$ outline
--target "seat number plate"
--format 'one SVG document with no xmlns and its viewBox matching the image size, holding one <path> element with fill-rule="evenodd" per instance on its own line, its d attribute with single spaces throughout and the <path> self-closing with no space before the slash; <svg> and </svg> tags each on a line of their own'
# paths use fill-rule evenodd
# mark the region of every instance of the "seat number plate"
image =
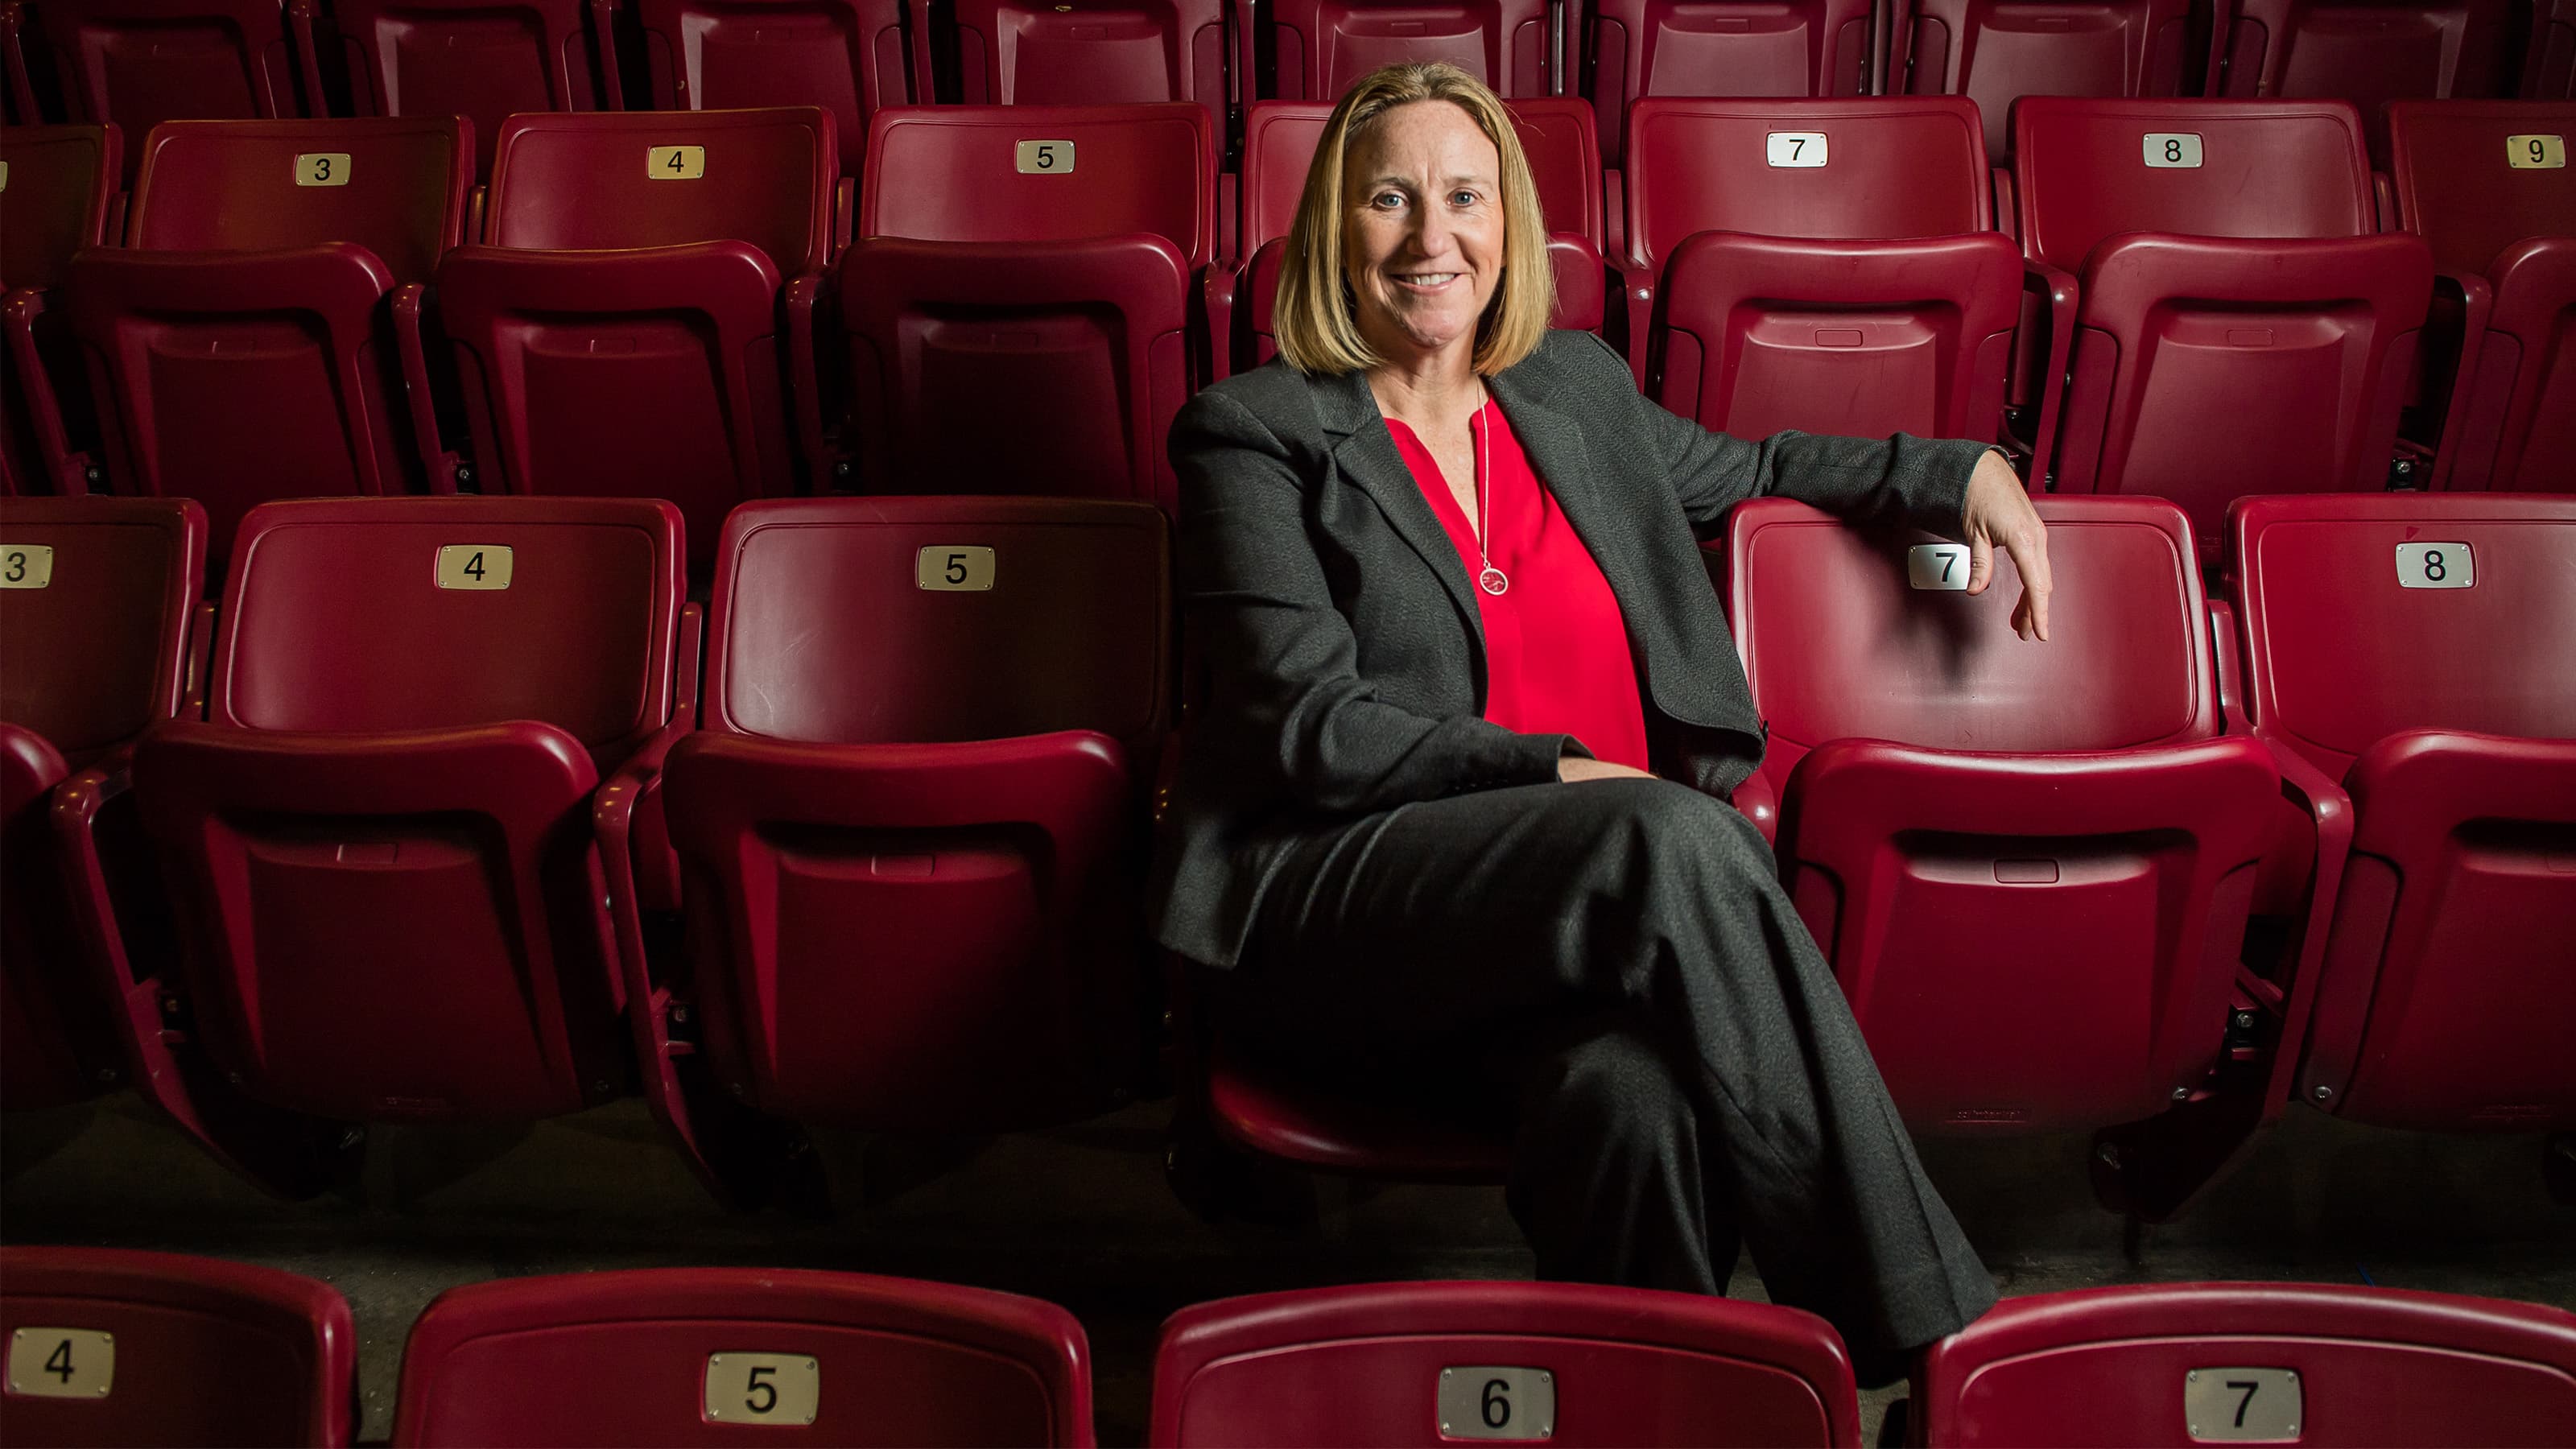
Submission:
<svg viewBox="0 0 2576 1449">
<path fill-rule="evenodd" d="M 2143 138 L 2144 165 L 2158 169 L 2190 169 L 2203 167 L 2203 148 L 2201 136 L 2196 133 L 2146 133 Z"/>
<path fill-rule="evenodd" d="M 438 550 L 436 582 L 441 589 L 500 590 L 510 587 L 513 570 L 513 552 L 510 547 L 493 545 L 447 545 Z"/>
<path fill-rule="evenodd" d="M 347 185 L 350 179 L 350 153 L 301 153 L 294 158 L 295 184 L 301 187 L 335 187 Z"/>
<path fill-rule="evenodd" d="M 1827 165 L 1828 139 L 1825 133 L 1801 132 L 1771 132 L 1766 135 L 1766 162 L 1772 168 L 1820 168 Z"/>
<path fill-rule="evenodd" d="M 2301 1381 L 2296 1371 L 2276 1368 L 2201 1368 L 2186 1372 L 2183 1394 L 2187 1433 L 2196 1442 L 2296 1441 L 2303 1421 Z"/>
<path fill-rule="evenodd" d="M 0 588 L 17 589 L 40 589 L 49 587 L 55 550 L 50 546 L 0 544 Z"/>
<path fill-rule="evenodd" d="M 2464 542 L 2417 542 L 2396 545 L 2395 564 L 2400 587 L 2412 589 L 2452 589 L 2473 587 L 2475 577 L 2474 555 L 2470 545 Z"/>
<path fill-rule="evenodd" d="M 96 1400 L 110 1395 L 115 1369 L 114 1340 L 112 1334 L 78 1328 L 24 1327 L 12 1331 L 7 1351 L 6 1376 L 8 1393 L 21 1396 Z"/>
<path fill-rule="evenodd" d="M 988 591 L 994 587 L 995 571 L 994 549 L 983 546 L 927 546 L 917 553 L 916 582 L 918 588 L 933 591 Z"/>
<path fill-rule="evenodd" d="M 694 180 L 705 176 L 705 147 L 692 145 L 648 147 L 648 178 L 667 180 Z"/>
<path fill-rule="evenodd" d="M 1015 163 L 1017 171 L 1023 174 L 1069 174 L 1075 170 L 1075 144 L 1070 140 L 1022 140 L 1015 147 Z"/>
<path fill-rule="evenodd" d="M 2563 169 L 2566 165 L 2566 145 L 2563 135 L 2545 134 L 2510 135 L 2506 139 L 2508 166 L 2514 169 Z"/>
<path fill-rule="evenodd" d="M 1448 1438 L 1492 1440 L 1544 1440 L 1552 1438 L 1556 1415 L 1556 1395 L 1552 1372 L 1538 1368 L 1498 1366 L 1455 1366 L 1441 1369 L 1436 1386 L 1437 1418 L 1441 1435 Z"/>
<path fill-rule="evenodd" d="M 1970 549 L 1966 544 L 1944 543 L 1915 546 L 1909 549 L 1907 559 L 1909 584 L 1915 590 L 1965 591 L 1971 565 Z"/>
<path fill-rule="evenodd" d="M 815 1423 L 819 1404 L 819 1361 L 814 1357 L 791 1354 L 730 1350 L 709 1355 L 703 1376 L 703 1418 L 713 1423 L 804 1426 Z"/>
</svg>

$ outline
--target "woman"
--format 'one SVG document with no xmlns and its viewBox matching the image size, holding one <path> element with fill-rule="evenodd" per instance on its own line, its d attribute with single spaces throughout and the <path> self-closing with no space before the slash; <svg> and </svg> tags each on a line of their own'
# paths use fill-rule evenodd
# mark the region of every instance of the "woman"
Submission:
<svg viewBox="0 0 2576 1449">
<path fill-rule="evenodd" d="M 1973 544 L 1971 593 L 1984 590 L 2000 543 L 2026 581 L 2015 630 L 2045 639 L 2049 581 L 2042 526 L 2002 456 L 1973 443 L 1780 436 L 1755 444 L 1708 432 L 1639 396 L 1625 362 L 1590 334 L 1547 331 L 1553 293 L 1542 219 L 1515 129 L 1491 92 L 1452 66 L 1403 64 L 1364 78 L 1333 112 L 1309 175 L 1275 309 L 1282 360 L 1203 391 L 1176 421 L 1186 625 L 1210 689 L 1187 742 L 1154 887 L 1159 939 L 1197 962 L 1231 1029 L 1312 1061 L 1403 1058 L 1517 1112 L 1507 1199 L 1546 1277 L 1722 1293 L 1741 1235 L 1774 1299 L 1821 1312 L 1843 1333 L 1866 1380 L 1893 1379 L 1905 1352 L 1961 1327 L 1993 1303 L 1994 1287 L 1921 1170 L 1829 968 L 1784 895 L 1762 836 L 1723 799 L 1759 762 L 1764 736 L 1694 539 L 1746 496 L 1777 492 L 1856 518 L 1911 523 Z"/>
</svg>

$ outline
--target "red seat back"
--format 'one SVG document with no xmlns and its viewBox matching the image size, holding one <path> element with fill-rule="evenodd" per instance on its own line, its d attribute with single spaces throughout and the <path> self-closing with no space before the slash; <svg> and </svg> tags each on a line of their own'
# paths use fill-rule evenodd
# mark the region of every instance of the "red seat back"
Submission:
<svg viewBox="0 0 2576 1449">
<path fill-rule="evenodd" d="M 295 116 L 318 106 L 317 98 L 299 99 L 296 70 L 280 6 L 272 0 L 81 0 L 37 8 L 36 16 L 54 56 L 71 120 L 113 124 L 136 143 L 126 152 L 125 183 L 131 185 L 139 172 L 142 147 L 154 125 L 172 119 L 238 119 Z"/>
<path fill-rule="evenodd" d="M 1612 164 L 1625 164 L 1620 147 L 1627 104 L 1646 96 L 1707 97 L 1854 96 L 1871 92 L 1873 12 L 1869 0 L 1795 0 L 1791 3 L 1748 3 L 1744 0 L 1599 0 L 1588 8 L 1589 72 L 1602 135 L 1612 150 Z"/>
<path fill-rule="evenodd" d="M 2564 158 L 2567 141 L 2576 138 L 2576 102 L 2454 101 L 2399 101 L 2388 106 L 2394 181 L 2400 217 L 2406 229 L 2426 238 L 2440 267 L 2469 275 L 2481 274 L 2513 243 L 2533 237 L 2576 237 L 2576 181 L 2565 168 L 2546 165 L 2552 157 Z"/>
<path fill-rule="evenodd" d="M 833 122 L 814 106 L 771 109 L 675 114 L 657 112 L 518 115 L 504 124 L 495 156 L 484 240 L 497 247 L 550 250 L 627 249 L 733 239 L 760 248 L 783 278 L 820 268 L 829 257 L 836 162 Z"/>
<path fill-rule="evenodd" d="M 954 9 L 961 101 L 968 104 L 1041 105 L 1109 105 L 1192 100 L 1206 108 L 1218 135 L 1225 129 L 1230 64 L 1225 10 L 1232 0 L 1121 0 L 1069 10 L 1035 0 L 962 0 Z M 1248 59 L 1251 44 L 1246 36 L 1241 49 Z"/>
<path fill-rule="evenodd" d="M 2335 98 L 2352 102 L 2371 136 L 2373 157 L 2384 156 L 2383 104 L 2392 100 L 2415 98 L 2482 98 L 2512 94 L 2516 79 L 2507 63 L 2510 52 L 2510 0 L 2228 0 L 2227 64 L 2224 93 L 2230 97 Z"/>
<path fill-rule="evenodd" d="M 270 504 L 252 513 L 237 537 L 209 679 L 209 721 L 259 731 L 375 732 L 443 729 L 525 719 L 564 729 L 608 769 L 671 716 L 674 631 L 682 596 L 677 514 L 656 500 L 458 498 L 312 501 Z"/>
<path fill-rule="evenodd" d="M 1605 246 L 1602 164 L 1587 104 L 1569 96 L 1508 100 L 1550 232 L 1583 235 L 1597 250 Z M 1311 162 L 1334 103 L 1327 101 L 1262 101 L 1247 111 L 1242 180 L 1242 217 L 1238 247 L 1247 259 L 1268 242 L 1287 235 L 1293 224 Z"/>
<path fill-rule="evenodd" d="M 1442 61 L 1457 65 L 1506 97 L 1537 97 L 1551 93 L 1552 52 L 1546 0 L 1434 0 L 1430 3 L 1390 3 L 1386 0 L 1281 0 L 1268 10 L 1276 65 L 1270 95 L 1283 99 L 1334 100 L 1369 73 L 1385 65 L 1413 61 Z"/>
<path fill-rule="evenodd" d="M 2087 100 L 2029 96 L 2013 112 L 2016 194 L 2024 255 L 2079 274 L 2089 253 L 2105 238 L 2132 231 L 2226 238 L 2326 238 L 2370 235 L 2377 230 L 2370 169 L 2358 115 L 2348 103 L 2179 100 Z M 2199 166 L 2149 165 L 2143 161 L 2143 138 L 2148 135 L 2197 138 L 2202 160 Z"/>
<path fill-rule="evenodd" d="M 171 122 L 148 137 L 128 220 L 128 245 L 140 250 L 186 252 L 279 250 L 351 242 L 376 255 L 399 284 L 427 283 L 444 251 L 461 242 L 471 179 L 472 138 L 465 123 L 450 115 L 394 119 Z"/>
<path fill-rule="evenodd" d="M 2081 1290 L 2007 1299 L 1967 1329 L 1934 1345 L 1916 1374 L 1910 1430 L 1915 1443 L 1980 1446 L 2109 1442 L 2189 1443 L 2241 1437 L 2323 1446 L 2429 1443 L 2535 1446 L 2553 1443 L 2576 1412 L 2576 1314 L 2537 1305 L 2390 1289 L 2298 1284 L 2211 1283 Z"/>
<path fill-rule="evenodd" d="M 1638 259 L 1658 270 L 1684 238 L 1709 230 L 1840 240 L 1919 238 L 1991 229 L 1990 190 L 1977 110 L 1962 98 L 1928 97 L 1902 101 L 1874 99 L 1788 101 L 1648 98 L 1630 107 L 1626 169 L 1627 238 Z M 1822 135 L 1823 166 L 1809 165 L 1819 150 L 1816 135 Z"/>
<path fill-rule="evenodd" d="M 880 112 L 870 133 L 857 235 L 943 242 L 1037 242 L 1151 233 L 1168 241 L 1194 272 L 1210 263 L 1218 243 L 1215 130 L 1202 106 L 1166 105 L 921 107 Z M 1035 151 L 1047 142 L 1071 142 L 1071 170 L 1062 170 L 1051 149 L 1043 159 Z"/>
<path fill-rule="evenodd" d="M 792 1270 L 668 1269 L 527 1278 L 451 1288 L 422 1313 L 406 1344 L 393 1440 L 404 1446 L 510 1442 L 651 1443 L 758 1433 L 763 1444 L 880 1446 L 981 1443 L 1072 1445 L 1092 1442 L 1088 1341 L 1072 1315 L 1050 1303 L 986 1290 L 869 1275 Z"/>
<path fill-rule="evenodd" d="M 381 116 L 463 116 L 478 142 L 477 175 L 488 177 L 494 144 L 507 117 L 521 111 L 597 110 L 603 99 L 582 0 L 333 0 L 331 10 L 358 114 Z"/>
<path fill-rule="evenodd" d="M 907 44 L 901 0 L 637 0 L 634 10 L 644 43 L 653 106 L 660 110 L 716 110 L 784 105 L 820 106 L 835 121 L 835 154 L 844 168 L 856 168 L 865 151 L 868 120 L 879 107 L 932 100 L 916 88 L 917 53 Z"/>
<path fill-rule="evenodd" d="M 154 722 L 178 712 L 192 617 L 202 590 L 207 532 L 205 512 L 190 500 L 92 497 L 0 499 L 0 585 L 7 622 L 0 630 L 0 719 L 30 728 L 76 765 L 133 738 Z"/>
<path fill-rule="evenodd" d="M 1898 6 L 1897 65 L 1907 68 L 1890 76 L 1890 91 L 1962 95 L 1974 102 L 1988 122 L 1985 139 L 1999 164 L 2010 154 L 2010 107 L 2023 95 L 2106 97 L 2174 96 L 2182 94 L 2190 60 L 2187 42 L 2197 41 L 2190 0 L 2085 0 L 2078 4 L 2025 0 L 1915 0 Z"/>
<path fill-rule="evenodd" d="M 2525 50 L 2525 67 L 2520 94 L 2527 99 L 2576 100 L 2576 0 L 2540 0 L 2531 7 L 2531 30 Z"/>
<path fill-rule="evenodd" d="M 357 1340 L 350 1308 L 337 1290 L 317 1281 L 273 1269 L 176 1254 L 107 1249 L 14 1246 L 0 1249 L 0 1337 L 53 1335 L 51 1343 L 16 1343 L 11 1362 L 64 1365 L 34 1382 L 56 1392 L 40 1396 L 14 1382 L 0 1405 L 0 1429 L 14 1443 L 81 1445 L 157 1443 L 339 1446 L 351 1442 Z"/>
<path fill-rule="evenodd" d="M 121 183 L 121 137 L 116 127 L 104 125 L 13 126 L 0 131 L 0 157 L 8 167 L 7 206 L 0 208 L 0 288 L 52 287 L 75 249 L 101 242 L 110 203 Z"/>
<path fill-rule="evenodd" d="M 1859 1445 L 1858 1403 L 1844 1345 L 1824 1321 L 1797 1309 L 1641 1289 L 1568 1284 L 1451 1282 L 1373 1284 L 1265 1294 L 1194 1305 L 1167 1319 L 1157 1348 L 1150 1443 L 1158 1446 L 1323 1443 L 1431 1446 L 1458 1442 L 1472 1430 L 1555 1445 Z"/>
</svg>

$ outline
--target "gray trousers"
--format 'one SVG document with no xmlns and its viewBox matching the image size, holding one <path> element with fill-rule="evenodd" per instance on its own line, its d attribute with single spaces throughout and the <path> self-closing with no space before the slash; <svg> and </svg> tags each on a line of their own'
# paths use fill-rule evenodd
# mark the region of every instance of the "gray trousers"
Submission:
<svg viewBox="0 0 2576 1449">
<path fill-rule="evenodd" d="M 1397 1080 L 1421 1094 L 1516 1114 L 1507 1202 L 1535 1251 L 1541 1277 L 1722 1294 L 1741 1237 L 1773 1300 L 1820 1313 L 1842 1333 L 1866 1382 L 1895 1377 L 1901 1353 L 1963 1327 L 1995 1302 L 1995 1286 L 1921 1168 L 1834 977 L 1779 884 L 1772 855 L 1756 829 L 1730 806 L 1673 782 L 1620 780 L 1505 788 L 1393 809 L 1318 833 L 1285 861 L 1265 890 L 1250 952 L 1216 989 L 1227 1028 L 1268 1053 L 1386 1091 Z"/>
</svg>

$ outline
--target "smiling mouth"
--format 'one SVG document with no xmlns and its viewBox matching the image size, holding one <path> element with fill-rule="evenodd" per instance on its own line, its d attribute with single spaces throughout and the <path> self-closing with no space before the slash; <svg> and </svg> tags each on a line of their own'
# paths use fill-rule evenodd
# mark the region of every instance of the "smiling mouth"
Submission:
<svg viewBox="0 0 2576 1449">
<path fill-rule="evenodd" d="M 1393 279 L 1401 285 L 1422 290 L 1436 290 L 1463 276 L 1462 272 L 1450 271 L 1436 271 L 1398 274 L 1391 274 Z"/>
</svg>

